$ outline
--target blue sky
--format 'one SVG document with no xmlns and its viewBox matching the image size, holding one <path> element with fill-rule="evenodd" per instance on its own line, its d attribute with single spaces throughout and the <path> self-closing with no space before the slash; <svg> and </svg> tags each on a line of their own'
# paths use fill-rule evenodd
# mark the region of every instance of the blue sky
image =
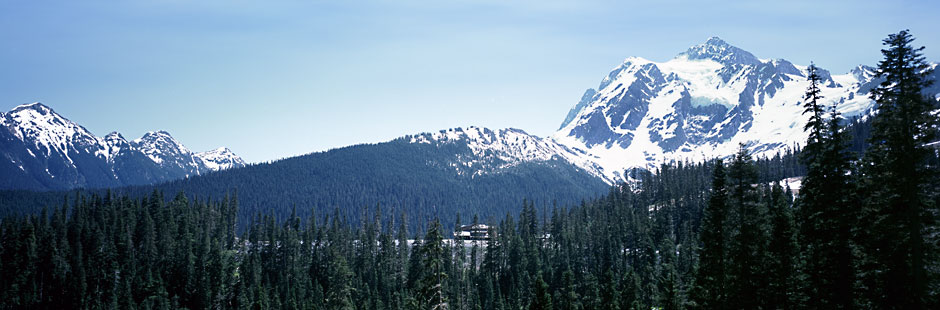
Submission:
<svg viewBox="0 0 940 310">
<path fill-rule="evenodd" d="M 0 109 L 5 111 L 21 103 L 41 101 L 100 136 L 116 130 L 131 140 L 150 130 L 167 130 L 193 150 L 202 151 L 225 145 L 250 162 L 264 161 L 354 144 L 385 141 L 407 134 L 474 125 L 493 128 L 516 127 L 540 136 L 551 135 L 586 88 L 594 87 L 606 73 L 629 55 L 664 61 L 714 35 L 764 58 L 785 58 L 800 65 L 812 62 L 840 74 L 859 64 L 876 64 L 882 37 L 908 27 L 925 47 L 928 60 L 940 61 L 939 1 L 355 1 L 25 1 L 13 0 L 0 3 Z"/>
</svg>

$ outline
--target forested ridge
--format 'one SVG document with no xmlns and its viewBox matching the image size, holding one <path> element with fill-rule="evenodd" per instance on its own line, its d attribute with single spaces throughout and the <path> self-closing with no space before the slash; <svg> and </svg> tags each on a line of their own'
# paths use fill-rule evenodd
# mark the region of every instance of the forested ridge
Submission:
<svg viewBox="0 0 940 310">
<path fill-rule="evenodd" d="M 810 66 L 804 103 L 809 139 L 799 153 L 757 160 L 743 148 L 727 160 L 663 165 L 655 171 L 633 171 L 639 182 L 612 186 L 606 195 L 574 205 L 546 205 L 526 201 L 494 223 L 489 240 L 473 243 L 445 240 L 449 234 L 440 220 L 412 219 L 408 213 L 376 206 L 353 217 L 342 211 L 300 213 L 301 203 L 286 215 L 253 211 L 246 222 L 239 219 L 242 190 L 220 199 L 192 199 L 181 193 L 168 200 L 159 190 L 138 198 L 106 192 L 75 196 L 40 214 L 6 216 L 0 226 L 0 307 L 53 309 L 72 308 L 169 309 L 173 308 L 322 309 L 940 309 L 940 258 L 936 217 L 940 195 L 937 170 L 938 101 L 921 93 L 933 82 L 924 79 L 929 68 L 907 30 L 888 36 L 878 72 L 883 81 L 872 93 L 879 107 L 868 128 L 847 124 L 822 98 L 815 66 Z M 798 194 L 776 181 L 796 175 L 804 176 Z M 482 222 L 477 216 L 455 214 L 453 225 Z M 852 141 L 867 135 L 867 143 Z M 416 221 L 424 228 L 412 229 Z"/>
<path fill-rule="evenodd" d="M 221 198 L 228 194 L 238 194 L 240 206 L 237 216 L 240 222 L 247 223 L 256 212 L 271 213 L 282 219 L 287 217 L 295 205 L 306 207 L 296 210 L 305 220 L 311 211 L 330 212 L 336 208 L 358 223 L 359 209 L 380 204 L 389 211 L 399 212 L 406 208 L 411 217 L 420 220 L 412 223 L 412 230 L 423 229 L 423 224 L 437 216 L 451 225 L 457 212 L 501 215 L 516 206 L 524 197 L 544 204 L 574 204 L 585 198 L 592 198 L 602 195 L 610 185 L 562 160 L 557 159 L 541 162 L 525 162 L 501 169 L 497 173 L 462 174 L 451 166 L 457 156 L 474 158 L 465 141 L 434 144 L 412 143 L 406 137 L 383 143 L 358 145 L 230 170 L 226 170 L 150 186 L 121 187 L 109 190 L 117 194 L 140 198 L 149 196 L 154 189 L 167 193 L 183 192 L 191 199 Z M 0 215 L 38 213 L 42 206 L 60 205 L 64 197 L 79 194 L 105 196 L 109 189 L 87 189 L 59 192 L 0 191 Z"/>
</svg>

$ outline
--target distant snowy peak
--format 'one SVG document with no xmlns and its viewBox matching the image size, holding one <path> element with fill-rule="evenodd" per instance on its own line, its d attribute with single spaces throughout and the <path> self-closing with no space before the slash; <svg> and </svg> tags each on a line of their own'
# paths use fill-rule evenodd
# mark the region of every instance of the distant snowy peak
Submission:
<svg viewBox="0 0 940 310">
<path fill-rule="evenodd" d="M 188 170 L 187 175 L 200 174 L 204 172 L 244 167 L 246 162 L 229 149 L 224 147 L 200 153 L 195 153 L 191 151 L 165 131 L 150 131 L 132 142 L 138 150 L 159 165 L 170 166 L 182 169 Z"/>
<path fill-rule="evenodd" d="M 95 153 L 100 146 L 99 140 L 85 128 L 63 117 L 47 106 L 38 102 L 20 105 L 14 108 L 9 112 L 2 115 L 2 124 L 11 131 L 14 136 L 28 145 L 43 153 L 44 156 L 49 156 L 53 153 L 58 153 L 71 161 L 69 153 L 75 151 L 77 146 L 82 151 Z"/>
<path fill-rule="evenodd" d="M 559 160 L 573 164 L 593 175 L 603 177 L 600 167 L 583 158 L 586 154 L 577 154 L 565 146 L 557 143 L 551 139 L 546 139 L 531 135 L 522 130 L 513 128 L 494 130 L 472 126 L 468 128 L 454 128 L 431 133 L 424 133 L 407 137 L 407 141 L 411 143 L 428 144 L 455 144 L 466 145 L 470 152 L 469 156 L 463 156 L 459 154 L 451 166 L 457 168 L 459 173 L 469 172 L 475 175 L 491 173 L 498 173 L 504 169 L 524 163 L 540 163 Z"/>
<path fill-rule="evenodd" d="M 128 142 L 120 133 L 116 132 L 112 132 L 110 133 L 104 137 L 105 141 L 108 141 L 109 144 L 113 143 L 114 144 L 127 144 Z"/>
<path fill-rule="evenodd" d="M 214 171 L 243 167 L 247 164 L 242 159 L 229 149 L 225 147 L 221 147 L 214 150 L 195 154 L 195 157 L 199 158 L 209 170 Z"/>
<path fill-rule="evenodd" d="M 715 36 L 705 42 L 692 47 L 666 62 L 656 62 L 638 57 L 629 57 L 605 76 L 596 89 L 588 89 L 562 122 L 562 126 L 550 139 L 576 153 L 583 154 L 582 159 L 602 167 L 604 179 L 620 180 L 624 170 L 635 167 L 652 168 L 662 163 L 677 160 L 700 160 L 733 154 L 741 143 L 758 155 L 769 155 L 805 141 L 807 135 L 802 129 L 806 120 L 801 107 L 806 87 L 806 66 L 796 65 L 784 59 L 761 60 L 749 52 L 734 46 Z M 874 67 L 858 66 L 846 74 L 834 75 L 822 68 L 818 72 L 822 79 L 823 104 L 836 107 L 846 118 L 869 113 L 875 105 L 867 93 L 879 84 Z"/>
<path fill-rule="evenodd" d="M 421 134 L 412 138 L 411 142 L 415 143 L 448 142 L 463 142 L 472 150 L 474 154 L 483 157 L 493 157 L 509 163 L 521 161 L 544 160 L 550 159 L 557 154 L 549 144 L 537 137 L 528 134 L 522 130 L 513 128 L 494 130 L 472 126 L 466 129 L 458 128 L 444 130 L 434 133 Z"/>
<path fill-rule="evenodd" d="M 218 170 L 245 166 L 244 161 L 225 147 L 204 153 L 195 154 L 165 131 L 149 132 L 139 139 L 128 141 L 120 133 L 114 132 L 99 138 L 80 125 L 62 116 L 46 105 L 37 102 L 20 105 L 5 113 L 0 113 L 0 158 L 6 159 L 0 168 L 22 174 L 14 176 L 3 176 L 16 182 L 0 182 L 4 188 L 43 189 L 64 189 L 88 186 L 100 187 L 145 184 L 179 178 Z"/>
<path fill-rule="evenodd" d="M 756 66 L 762 62 L 759 59 L 749 52 L 729 44 L 716 36 L 708 39 L 705 43 L 694 46 L 679 55 L 684 56 L 691 60 L 699 60 L 710 59 L 725 65 L 733 65 L 735 64 Z"/>
<path fill-rule="evenodd" d="M 127 150 L 130 148 L 130 144 L 120 133 L 116 132 L 111 132 L 103 138 L 104 143 L 105 147 L 105 156 L 109 161 L 113 161 L 115 157 L 119 155 L 122 150 Z"/>
<path fill-rule="evenodd" d="M 146 133 L 140 138 L 133 141 L 133 143 L 137 149 L 146 155 L 158 164 L 162 164 L 167 159 L 171 158 L 178 159 L 181 157 L 192 157 L 192 152 L 190 151 L 166 131 L 151 131 Z"/>
</svg>

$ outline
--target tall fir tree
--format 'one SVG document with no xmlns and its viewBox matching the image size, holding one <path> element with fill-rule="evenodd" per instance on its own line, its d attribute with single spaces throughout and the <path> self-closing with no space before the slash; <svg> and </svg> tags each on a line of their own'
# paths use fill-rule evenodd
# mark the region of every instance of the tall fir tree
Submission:
<svg viewBox="0 0 940 310">
<path fill-rule="evenodd" d="M 330 249 L 327 282 L 325 303 L 329 309 L 345 310 L 350 309 L 356 309 L 352 299 L 354 289 L 352 285 L 353 272 L 349 268 L 346 259 L 334 245 L 330 245 L 333 249 Z"/>
<path fill-rule="evenodd" d="M 849 158 L 847 152 L 847 142 L 841 129 L 840 119 L 834 105 L 831 109 L 830 118 L 826 120 L 819 87 L 821 79 L 814 64 L 807 68 L 809 85 L 804 98 L 804 114 L 810 114 L 804 130 L 808 131 L 808 138 L 802 153 L 802 160 L 807 167 L 807 173 L 803 180 L 799 201 L 800 234 L 807 263 L 805 270 L 810 281 L 805 293 L 809 296 L 807 306 L 812 309 L 851 309 L 855 307 L 854 298 L 855 261 L 852 252 L 852 237 L 851 230 L 857 217 L 857 208 L 849 203 Z"/>
<path fill-rule="evenodd" d="M 669 235 L 663 240 L 662 247 L 660 251 L 658 283 L 659 287 L 660 296 L 658 303 L 661 309 L 666 310 L 679 310 L 681 305 L 679 287 L 680 285 L 678 275 L 675 267 L 676 259 L 676 248 L 673 236 Z"/>
<path fill-rule="evenodd" d="M 926 162 L 936 151 L 926 144 L 937 141 L 938 120 L 933 111 L 937 109 L 937 102 L 925 96 L 922 91 L 934 82 L 927 78 L 932 70 L 923 57 L 924 47 L 912 47 L 914 38 L 906 29 L 884 39 L 883 60 L 879 62 L 877 75 L 882 81 L 870 94 L 877 103 L 877 113 L 873 118 L 870 146 L 863 160 L 862 171 L 864 178 L 861 191 L 865 196 L 864 225 L 871 226 L 870 233 L 861 238 L 870 257 L 864 269 L 866 292 L 875 307 L 885 309 L 925 309 L 931 304 L 936 307 L 936 290 L 928 290 L 929 279 L 935 279 L 936 266 L 927 267 L 938 260 L 929 246 L 937 243 L 932 234 L 927 234 L 936 212 L 937 179 L 936 167 Z"/>
<path fill-rule="evenodd" d="M 533 282 L 533 297 L 529 305 L 528 310 L 553 310 L 553 305 L 548 285 L 543 279 L 542 275 L 540 273 Z"/>
<path fill-rule="evenodd" d="M 421 267 L 423 271 L 423 277 L 420 281 L 419 294 L 420 299 L 418 300 L 423 309 L 438 310 L 444 310 L 449 309 L 444 286 L 447 278 L 445 258 L 446 252 L 443 241 L 442 230 L 442 226 L 437 218 L 429 224 L 421 249 Z"/>
<path fill-rule="evenodd" d="M 797 229 L 791 209 L 792 204 L 789 191 L 786 191 L 776 182 L 766 194 L 766 201 L 770 210 L 771 218 L 771 237 L 769 246 L 770 258 L 768 273 L 769 282 L 767 301 L 777 309 L 783 310 L 802 309 L 802 289 L 804 285 L 802 284 L 800 251 L 797 239 Z"/>
<path fill-rule="evenodd" d="M 729 200 L 733 214 L 732 221 L 735 231 L 732 235 L 729 250 L 729 273 L 730 292 L 727 300 L 735 302 L 735 307 L 745 309 L 758 309 L 766 306 L 766 278 L 764 274 L 767 260 L 766 245 L 767 238 L 765 205 L 761 204 L 759 194 L 755 185 L 758 180 L 758 172 L 747 149 L 742 145 L 728 168 L 729 188 Z"/>
<path fill-rule="evenodd" d="M 725 172 L 725 166 L 722 160 L 718 158 L 715 162 L 712 177 L 712 185 L 707 206 L 704 212 L 704 217 L 700 234 L 699 261 L 691 294 L 691 298 L 694 303 L 692 308 L 699 309 L 730 309 L 727 298 L 727 254 L 728 234 L 727 230 L 728 220 L 728 205 L 727 178 Z"/>
</svg>

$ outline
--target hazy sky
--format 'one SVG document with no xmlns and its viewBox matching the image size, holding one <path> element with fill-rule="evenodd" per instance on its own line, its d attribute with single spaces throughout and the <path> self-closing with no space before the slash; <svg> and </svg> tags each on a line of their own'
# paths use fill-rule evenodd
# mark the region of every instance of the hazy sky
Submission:
<svg viewBox="0 0 940 310">
<path fill-rule="evenodd" d="M 882 37 L 909 27 L 931 61 L 940 61 L 940 1 L 571 1 L 180 1 L 6 1 L 0 3 L 0 110 L 6 111 L 19 104 L 40 101 L 100 136 L 116 130 L 131 140 L 150 130 L 165 129 L 196 152 L 226 145 L 249 162 L 264 161 L 354 144 L 385 141 L 404 135 L 474 125 L 493 128 L 516 127 L 540 136 L 551 135 L 586 88 L 593 87 L 628 55 L 663 61 L 715 35 L 762 58 L 785 58 L 799 65 L 811 62 L 840 74 L 859 64 L 876 64 Z"/>
</svg>

